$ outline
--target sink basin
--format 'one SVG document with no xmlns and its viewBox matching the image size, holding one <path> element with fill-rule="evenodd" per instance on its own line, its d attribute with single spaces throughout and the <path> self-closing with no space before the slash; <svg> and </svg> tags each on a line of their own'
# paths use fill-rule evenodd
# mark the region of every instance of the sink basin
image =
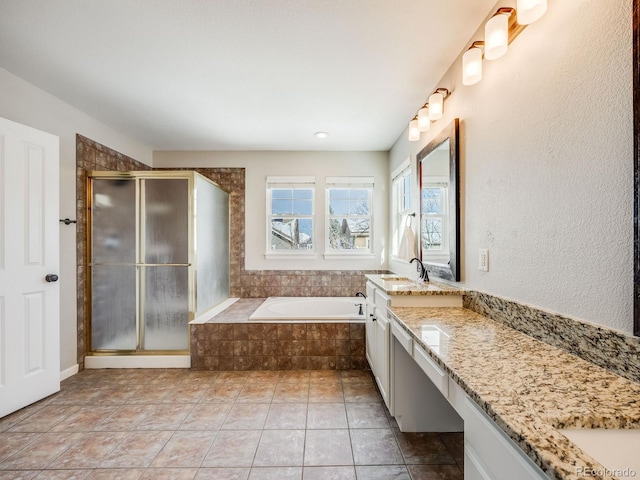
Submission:
<svg viewBox="0 0 640 480">
<path fill-rule="evenodd" d="M 566 437 L 609 470 L 630 471 L 640 473 L 640 458 L 638 451 L 640 444 L 640 429 L 560 429 L 559 432 Z"/>
<path fill-rule="evenodd" d="M 409 277 L 395 275 L 391 274 L 383 274 L 379 276 L 383 281 L 388 282 L 398 282 L 403 281 L 401 282 L 408 283 L 412 282 L 414 281 L 408 278 Z"/>
</svg>

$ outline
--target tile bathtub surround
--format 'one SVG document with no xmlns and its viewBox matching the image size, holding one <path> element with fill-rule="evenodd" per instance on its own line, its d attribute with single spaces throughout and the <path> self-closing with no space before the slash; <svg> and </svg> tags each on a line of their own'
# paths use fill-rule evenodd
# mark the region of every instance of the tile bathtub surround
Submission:
<svg viewBox="0 0 640 480">
<path fill-rule="evenodd" d="M 467 291 L 464 300 L 464 307 L 508 326 L 546 343 L 557 347 L 630 380 L 640 383 L 640 338 L 603 327 L 545 311 L 502 298 L 476 291 Z"/>
<path fill-rule="evenodd" d="M 315 369 L 362 370 L 367 367 L 365 356 L 365 324 L 349 323 L 259 323 L 247 322 L 248 318 L 264 299 L 241 299 L 208 323 L 190 325 L 191 351 L 191 370 L 270 370 Z"/>
<path fill-rule="evenodd" d="M 164 479 L 191 480 L 379 480 L 463 479 L 463 434 L 401 433 L 385 407 L 368 371 L 343 371 L 197 372 L 185 370 L 127 370 L 107 369 L 84 371 L 62 382 L 62 391 L 0 420 L 0 479 L 113 479 L 150 480 Z M 319 388 L 330 388 L 333 393 L 309 395 Z"/>
</svg>

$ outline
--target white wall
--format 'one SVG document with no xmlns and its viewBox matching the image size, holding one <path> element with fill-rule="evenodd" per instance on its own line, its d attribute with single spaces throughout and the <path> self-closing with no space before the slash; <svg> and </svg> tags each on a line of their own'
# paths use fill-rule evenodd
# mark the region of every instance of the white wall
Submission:
<svg viewBox="0 0 640 480">
<path fill-rule="evenodd" d="M 386 233 L 388 229 L 388 152 L 323 152 L 269 151 L 229 152 L 217 151 L 179 152 L 155 151 L 153 161 L 154 167 L 246 167 L 245 264 L 246 270 L 310 270 L 386 269 Z M 267 176 L 310 176 L 316 176 L 316 210 L 315 227 L 317 258 L 297 260 L 273 260 L 265 258 L 266 246 L 266 197 L 265 182 Z M 374 176 L 374 258 L 364 260 L 324 259 L 324 217 L 319 212 L 324 212 L 325 190 L 325 176 Z"/>
<path fill-rule="evenodd" d="M 418 142 L 408 143 L 405 131 L 391 150 L 391 171 L 411 154 L 415 171 L 415 154 L 445 125 L 458 116 L 461 120 L 462 262 L 462 283 L 467 287 L 632 333 L 633 315 L 633 194 L 632 39 L 631 0 L 550 0 L 547 15 L 524 30 L 502 59 L 484 62 L 484 79 L 474 86 L 462 86 L 459 58 L 438 85 L 453 91 L 445 103 L 445 118 L 433 124 L 431 131 Z M 477 269 L 479 248 L 489 248 L 489 273 Z M 391 270 L 414 273 L 406 264 L 390 262 Z M 479 31 L 469 41 L 483 39 Z M 425 98 L 429 93 L 433 86 L 425 86 Z"/>
<path fill-rule="evenodd" d="M 0 116 L 19 123 L 57 135 L 60 139 L 60 218 L 76 218 L 76 132 L 149 165 L 152 159 L 152 149 L 103 124 L 48 93 L 24 81 L 0 67 Z M 60 225 L 60 235 L 61 343 L 61 372 L 77 365 L 76 271 L 76 238 L 74 226 Z"/>
</svg>

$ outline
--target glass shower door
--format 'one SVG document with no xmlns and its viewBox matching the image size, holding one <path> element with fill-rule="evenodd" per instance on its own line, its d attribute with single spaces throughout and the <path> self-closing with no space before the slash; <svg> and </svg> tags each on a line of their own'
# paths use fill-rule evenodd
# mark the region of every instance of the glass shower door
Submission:
<svg viewBox="0 0 640 480">
<path fill-rule="evenodd" d="M 141 350 L 189 350 L 188 330 L 189 292 L 189 179 L 146 178 L 141 181 L 142 194 L 141 245 L 142 306 L 141 310 L 142 332 Z"/>
<path fill-rule="evenodd" d="M 136 251 L 136 180 L 94 179 L 92 193 L 92 256 L 91 260 L 92 304 L 92 324 L 91 328 L 92 348 L 98 350 L 135 350 L 138 342 L 137 335 L 136 312 L 137 308 Z"/>
</svg>

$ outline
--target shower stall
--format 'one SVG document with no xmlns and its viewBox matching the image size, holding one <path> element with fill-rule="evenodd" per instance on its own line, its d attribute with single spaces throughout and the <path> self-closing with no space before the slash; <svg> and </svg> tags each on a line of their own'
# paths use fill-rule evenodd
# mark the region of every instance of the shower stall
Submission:
<svg viewBox="0 0 640 480">
<path fill-rule="evenodd" d="M 229 297 L 229 195 L 214 183 L 198 173 L 190 171 L 163 171 L 159 172 L 91 172 L 88 183 L 89 217 L 88 241 L 90 312 L 89 355 L 112 354 L 186 354 L 189 349 L 189 321 L 201 316 Z"/>
</svg>

